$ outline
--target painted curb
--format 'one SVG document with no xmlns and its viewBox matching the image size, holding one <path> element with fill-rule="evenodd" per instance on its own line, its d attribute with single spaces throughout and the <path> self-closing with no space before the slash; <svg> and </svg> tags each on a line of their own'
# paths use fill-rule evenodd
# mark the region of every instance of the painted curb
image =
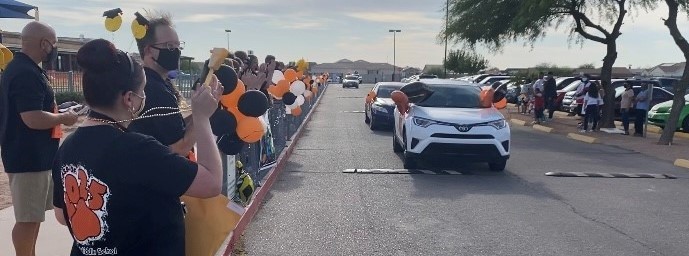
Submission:
<svg viewBox="0 0 689 256">
<path fill-rule="evenodd" d="M 315 109 L 320 105 L 320 101 L 325 96 L 321 95 L 315 103 L 313 107 L 295 133 L 290 139 L 290 143 L 280 155 L 275 166 L 266 177 L 262 183 L 262 186 L 258 188 L 253 199 L 240 219 L 234 230 L 230 234 L 231 238 L 224 251 L 223 256 L 231 256 L 235 245 L 256 214 L 263 203 L 265 197 L 281 172 L 282 172 L 286 165 L 290 156 L 294 150 L 298 141 L 302 135 L 313 114 Z M 327 87 L 319 93 L 323 94 L 327 91 Z"/>
<path fill-rule="evenodd" d="M 597 138 L 583 135 L 578 134 L 574 133 L 568 133 L 567 137 L 571 139 L 583 142 L 588 143 L 590 144 L 597 143 Z"/>
<path fill-rule="evenodd" d="M 675 132 L 674 136 L 677 137 L 688 139 L 689 139 L 689 133 L 677 132 Z"/>
<path fill-rule="evenodd" d="M 520 126 L 527 126 L 527 122 L 522 120 L 516 119 L 512 118 L 514 119 L 510 119 L 510 122 L 515 125 Z"/>
<path fill-rule="evenodd" d="M 553 129 L 553 128 L 541 125 L 535 124 L 532 127 L 533 129 L 548 133 L 552 133 Z"/>
<path fill-rule="evenodd" d="M 683 159 L 676 159 L 674 163 L 674 165 L 679 167 L 688 168 L 689 170 L 689 160 Z"/>
</svg>

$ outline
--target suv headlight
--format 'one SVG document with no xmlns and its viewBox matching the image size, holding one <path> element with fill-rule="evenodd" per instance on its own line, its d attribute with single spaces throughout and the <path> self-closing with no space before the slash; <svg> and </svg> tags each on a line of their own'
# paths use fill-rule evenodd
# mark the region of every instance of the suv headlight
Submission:
<svg viewBox="0 0 689 256">
<path fill-rule="evenodd" d="M 389 113 L 387 109 L 380 105 L 374 104 L 372 105 L 372 109 L 376 111 L 376 112 Z"/>
<path fill-rule="evenodd" d="M 413 120 L 414 124 L 421 127 L 425 128 L 431 126 L 429 125 L 437 124 L 437 122 L 432 120 L 418 117 L 414 117 Z"/>
<path fill-rule="evenodd" d="M 499 120 L 493 121 L 487 124 L 497 129 L 498 130 L 505 128 L 507 125 L 505 119 L 501 119 Z"/>
</svg>

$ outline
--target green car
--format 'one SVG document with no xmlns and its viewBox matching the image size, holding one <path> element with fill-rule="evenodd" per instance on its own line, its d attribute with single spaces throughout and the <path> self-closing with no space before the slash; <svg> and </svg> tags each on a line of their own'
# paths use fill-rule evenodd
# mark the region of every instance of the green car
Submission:
<svg viewBox="0 0 689 256">
<path fill-rule="evenodd" d="M 664 102 L 660 103 L 652 107 L 648 114 L 648 123 L 654 125 L 664 128 L 667 119 L 670 113 L 672 107 L 673 101 L 671 100 Z M 685 104 L 681 111 L 678 124 L 678 128 L 680 128 L 686 132 L 689 132 L 689 94 L 685 96 Z"/>
</svg>

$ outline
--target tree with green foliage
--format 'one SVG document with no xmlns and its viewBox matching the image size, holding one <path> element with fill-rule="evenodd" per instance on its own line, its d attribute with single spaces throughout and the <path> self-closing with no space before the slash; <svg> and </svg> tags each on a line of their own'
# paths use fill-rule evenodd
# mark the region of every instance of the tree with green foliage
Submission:
<svg viewBox="0 0 689 256">
<path fill-rule="evenodd" d="M 671 145 L 673 141 L 675 131 L 677 127 L 680 115 L 680 114 L 686 103 L 684 97 L 686 92 L 689 87 L 689 65 L 685 65 L 682 78 L 673 88 L 674 95 L 672 108 L 668 117 L 664 128 L 658 143 L 662 145 Z M 664 20 L 664 24 L 669 30 L 671 36 L 676 44 L 682 52 L 687 63 L 689 63 L 689 43 L 680 32 L 677 23 L 678 14 L 681 8 L 683 13 L 689 13 L 689 0 L 663 0 L 669 6 L 668 18 Z M 685 118 L 684 122 L 689 122 L 689 118 Z M 689 126 L 689 124 L 681 124 L 685 127 Z"/>
<path fill-rule="evenodd" d="M 485 69 L 488 65 L 488 60 L 477 54 L 468 51 L 462 50 L 455 50 L 449 52 L 447 60 L 444 64 L 445 68 L 459 74 L 466 73 L 472 74 L 476 73 L 481 70 Z"/>
<path fill-rule="evenodd" d="M 570 38 L 581 44 L 585 39 L 606 45 L 606 55 L 603 59 L 601 74 L 602 84 L 605 90 L 603 117 L 601 121 L 601 127 L 614 127 L 614 89 L 611 85 L 612 69 L 617 57 L 617 40 L 621 34 L 621 27 L 629 11 L 638 9 L 647 10 L 655 7 L 657 1 L 649 0 L 554 0 L 547 1 L 539 0 L 452 0 L 449 9 L 449 18 L 445 27 L 437 37 L 444 40 L 446 37 L 456 43 L 462 43 L 471 49 L 478 45 L 484 45 L 493 50 L 501 50 L 504 44 L 522 39 L 526 40 L 533 45 L 537 40 L 546 36 L 546 32 L 552 28 L 568 27 L 570 32 Z"/>
</svg>

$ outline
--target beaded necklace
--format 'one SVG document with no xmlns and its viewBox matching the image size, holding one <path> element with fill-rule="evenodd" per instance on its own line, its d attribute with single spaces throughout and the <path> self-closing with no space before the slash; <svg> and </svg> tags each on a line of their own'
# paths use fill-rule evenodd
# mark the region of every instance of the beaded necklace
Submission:
<svg viewBox="0 0 689 256">
<path fill-rule="evenodd" d="M 187 107 L 180 108 L 174 107 L 154 107 L 142 113 L 140 116 L 128 119 L 122 120 L 117 121 L 103 114 L 90 110 L 88 115 L 87 115 L 86 119 L 112 125 L 125 133 L 128 130 L 120 124 L 122 123 L 129 122 L 136 120 L 149 118 L 156 117 L 160 117 L 173 115 L 180 114 L 184 112 L 190 111 L 191 109 Z M 173 112 L 155 114 L 147 115 L 152 111 L 156 110 L 169 110 Z"/>
</svg>

